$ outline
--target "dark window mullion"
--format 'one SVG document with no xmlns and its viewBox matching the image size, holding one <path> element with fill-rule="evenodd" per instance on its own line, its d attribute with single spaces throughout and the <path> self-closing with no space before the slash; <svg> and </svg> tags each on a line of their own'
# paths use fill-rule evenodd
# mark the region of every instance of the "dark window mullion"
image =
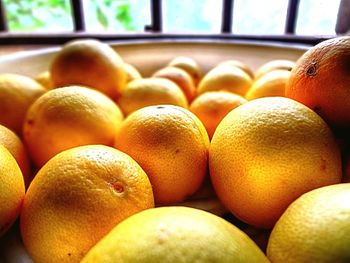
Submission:
<svg viewBox="0 0 350 263">
<path fill-rule="evenodd" d="M 75 32 L 80 31 L 85 31 L 85 22 L 83 9 L 83 5 L 82 0 L 71 0 L 71 5 L 73 20 L 74 30 Z"/>
<path fill-rule="evenodd" d="M 299 4 L 300 1 L 298 0 L 289 0 L 287 12 L 286 22 L 285 29 L 285 33 L 288 34 L 295 34 L 296 24 L 297 20 L 297 16 Z"/>
<path fill-rule="evenodd" d="M 145 27 L 145 31 L 160 32 L 162 31 L 162 0 L 150 0 L 151 10 L 151 25 L 146 25 Z"/>
<path fill-rule="evenodd" d="M 8 31 L 8 26 L 6 16 L 6 14 L 3 1 L 1 0 L 0 1 L 0 30 L 1 32 L 5 32 Z"/>
<path fill-rule="evenodd" d="M 224 33 L 230 33 L 232 32 L 232 28 L 233 10 L 233 5 L 234 0 L 223 0 L 222 19 L 222 23 L 221 32 Z"/>
</svg>

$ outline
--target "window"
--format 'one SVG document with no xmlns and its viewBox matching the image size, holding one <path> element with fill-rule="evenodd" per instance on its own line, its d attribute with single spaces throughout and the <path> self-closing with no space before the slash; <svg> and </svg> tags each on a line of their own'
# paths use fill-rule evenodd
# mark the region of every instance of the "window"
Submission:
<svg viewBox="0 0 350 263">
<path fill-rule="evenodd" d="M 3 17 L 0 21 L 0 43 L 16 40 L 16 43 L 29 43 L 28 37 L 33 42 L 50 38 L 51 43 L 61 43 L 70 38 L 87 36 L 110 40 L 114 39 L 118 40 L 140 38 L 167 38 L 203 37 L 207 36 L 224 39 L 244 39 L 285 41 L 307 43 L 314 44 L 330 36 L 335 35 L 335 29 L 340 3 L 345 0 L 240 0 L 150 0 L 38 0 L 32 1 L 10 0 L 0 0 Z M 42 32 L 52 33 L 55 37 L 49 34 L 34 35 Z M 29 32 L 33 35 L 20 35 Z M 73 34 L 79 30 L 79 35 Z M 7 34 L 8 30 L 11 34 Z"/>
<path fill-rule="evenodd" d="M 235 0 L 234 4 L 233 15 L 233 22 L 232 29 L 234 33 L 241 34 L 284 34 L 287 12 L 288 0 L 266 0 L 262 1 L 250 0 Z"/>
<path fill-rule="evenodd" d="M 297 23 L 296 28 L 296 34 L 301 35 L 335 35 L 335 28 L 340 0 L 331 0 L 333 1 L 325 0 L 309 0 L 307 1 L 300 1 Z"/>
<path fill-rule="evenodd" d="M 83 8 L 86 19 L 85 18 L 86 30 L 92 32 L 101 32 L 105 31 L 110 32 L 140 32 L 144 31 L 144 26 L 150 23 L 150 5 L 149 0 L 128 0 L 120 1 L 111 0 L 97 1 L 85 0 L 83 3 Z"/>
<path fill-rule="evenodd" d="M 219 33 L 221 28 L 222 1 L 202 0 L 176 0 L 178 1 L 170 0 L 163 0 L 163 32 L 180 33 Z"/>
<path fill-rule="evenodd" d="M 5 9 L 5 14 L 7 19 L 9 32 L 52 32 L 73 31 L 73 22 L 71 14 L 71 6 L 69 0 L 38 0 L 32 1 L 10 0 L 4 0 L 3 2 Z"/>
</svg>

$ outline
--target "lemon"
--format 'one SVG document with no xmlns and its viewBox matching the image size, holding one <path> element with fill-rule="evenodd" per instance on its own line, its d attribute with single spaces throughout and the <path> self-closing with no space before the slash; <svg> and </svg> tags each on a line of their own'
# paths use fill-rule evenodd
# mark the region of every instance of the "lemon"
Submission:
<svg viewBox="0 0 350 263">
<path fill-rule="evenodd" d="M 225 206 L 241 220 L 251 225 L 262 228 L 271 228 L 291 202 L 307 191 L 320 187 L 341 182 L 342 176 L 340 150 L 330 129 L 320 116 L 305 106 L 293 100 L 282 97 L 266 97 L 250 101 L 236 108 L 226 115 L 217 128 L 212 139 L 209 154 L 210 175 L 216 192 Z"/>
<path fill-rule="evenodd" d="M 307 193 L 303 195 L 290 205 L 278 221 L 272 232 L 268 243 L 267 254 L 272 262 L 281 262 L 285 263 L 290 262 L 316 262 L 320 263 L 327 262 L 349 262 L 350 260 L 350 192 L 350 183 L 338 184 L 320 188 Z"/>
<path fill-rule="evenodd" d="M 237 262 L 268 262 L 267 258 L 252 240 L 240 230 L 223 219 L 210 213 L 197 209 L 185 207 L 162 207 L 146 210 L 128 218 L 118 225 L 94 247 L 91 249 L 82 261 L 82 263 L 103 263 L 121 262 L 125 263 L 140 262 L 185 263 L 200 262 L 204 263 L 209 262 Z"/>
</svg>

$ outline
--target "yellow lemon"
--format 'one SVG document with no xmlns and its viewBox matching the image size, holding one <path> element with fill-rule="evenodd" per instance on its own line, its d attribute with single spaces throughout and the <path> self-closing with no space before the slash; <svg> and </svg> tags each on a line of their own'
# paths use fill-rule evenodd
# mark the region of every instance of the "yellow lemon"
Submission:
<svg viewBox="0 0 350 263">
<path fill-rule="evenodd" d="M 92 248 L 82 261 L 82 263 L 109 263 L 116 262 L 133 263 L 140 262 L 185 263 L 200 262 L 204 263 L 215 262 L 223 263 L 234 262 L 265 262 L 269 262 L 263 253 L 249 237 L 233 225 L 221 218 L 210 213 L 197 209 L 185 207 L 160 207 L 146 210 L 132 216 L 127 219 L 118 225 L 94 247 Z"/>
</svg>

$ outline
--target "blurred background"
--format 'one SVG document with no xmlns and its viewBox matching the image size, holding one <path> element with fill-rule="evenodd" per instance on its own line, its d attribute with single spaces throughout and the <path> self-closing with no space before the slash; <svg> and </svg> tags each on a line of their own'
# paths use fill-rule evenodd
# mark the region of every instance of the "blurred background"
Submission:
<svg viewBox="0 0 350 263">
<path fill-rule="evenodd" d="M 26 33 L 30 32 L 43 33 L 65 33 L 77 31 L 77 26 L 73 14 L 82 15 L 79 30 L 94 33 L 142 33 L 146 31 L 160 31 L 164 33 L 206 34 L 229 33 L 244 35 L 282 35 L 286 33 L 286 19 L 291 15 L 295 18 L 293 22 L 293 32 L 287 32 L 302 36 L 331 36 L 336 34 L 335 29 L 340 0 L 301 0 L 297 1 L 283 0 L 242 0 L 226 1 L 204 0 L 165 0 L 159 1 L 141 0 L 27 0 L 2 0 L 3 31 L 14 33 Z M 226 14 L 226 21 L 226 30 L 223 29 L 223 18 Z M 158 22 L 154 21 L 154 12 L 158 12 Z"/>
</svg>

